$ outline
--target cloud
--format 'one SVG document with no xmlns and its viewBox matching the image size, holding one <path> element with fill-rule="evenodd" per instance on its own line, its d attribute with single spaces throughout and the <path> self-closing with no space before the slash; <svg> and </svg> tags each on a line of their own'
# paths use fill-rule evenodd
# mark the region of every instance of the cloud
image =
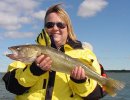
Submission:
<svg viewBox="0 0 130 100">
<path fill-rule="evenodd" d="M 0 13 L 0 27 L 1 27 L 7 30 L 16 30 L 21 28 L 23 24 L 27 24 L 30 23 L 31 20 L 27 17 L 20 17 L 18 16 L 5 13 Z"/>
<path fill-rule="evenodd" d="M 2 0 L 4 1 L 1 0 L 0 3 L 0 11 L 5 12 L 7 12 L 13 14 L 11 13 L 16 14 L 22 14 L 20 13 L 27 14 L 28 12 L 32 12 L 34 9 L 35 8 L 39 5 L 39 4 L 38 0 Z"/>
<path fill-rule="evenodd" d="M 46 11 L 42 10 L 41 11 L 34 13 L 32 16 L 40 20 L 44 20 L 45 15 Z"/>
<path fill-rule="evenodd" d="M 103 10 L 108 4 L 109 3 L 105 0 L 84 0 L 79 7 L 78 12 L 78 16 L 85 17 L 89 17 L 94 16 L 99 12 Z"/>
<path fill-rule="evenodd" d="M 38 17 L 38 20 L 42 15 L 41 13 L 37 13 L 36 17 L 35 15 L 34 17 L 35 9 L 37 9 L 38 8 L 40 4 L 40 0 L 0 0 L 0 28 L 4 29 L 8 31 L 17 30 L 23 27 L 25 23 L 26 24 L 32 24 L 30 23 L 34 21 L 33 19 L 35 18 L 36 21 Z M 44 12 L 43 15 L 44 17 Z"/>
<path fill-rule="evenodd" d="M 0 34 L 2 33 L 2 37 L 1 35 L 0 40 L 1 40 L 6 37 L 11 38 L 29 38 L 33 37 L 34 34 L 31 32 L 19 32 L 20 29 L 24 29 L 26 28 L 25 25 L 29 25 L 28 26 L 33 28 L 34 27 L 34 23 L 40 20 L 42 20 L 42 22 L 45 15 L 45 11 L 43 10 L 38 11 L 39 9 L 40 4 L 44 3 L 43 2 L 43 0 L 0 0 L 0 31 L 1 29 Z"/>
<path fill-rule="evenodd" d="M 34 33 L 30 32 L 21 32 L 11 31 L 6 33 L 5 32 L 4 37 L 9 38 L 15 39 L 15 38 L 19 39 L 17 38 L 32 38 L 34 35 Z"/>
</svg>

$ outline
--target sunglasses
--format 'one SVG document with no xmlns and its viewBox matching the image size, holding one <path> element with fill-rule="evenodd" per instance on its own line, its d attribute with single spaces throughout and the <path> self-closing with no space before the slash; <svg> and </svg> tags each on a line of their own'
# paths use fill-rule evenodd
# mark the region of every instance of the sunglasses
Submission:
<svg viewBox="0 0 130 100">
<path fill-rule="evenodd" d="M 63 29 L 66 27 L 66 24 L 62 22 L 47 22 L 45 25 L 45 27 L 49 29 L 54 27 L 55 24 L 58 28 Z"/>
</svg>

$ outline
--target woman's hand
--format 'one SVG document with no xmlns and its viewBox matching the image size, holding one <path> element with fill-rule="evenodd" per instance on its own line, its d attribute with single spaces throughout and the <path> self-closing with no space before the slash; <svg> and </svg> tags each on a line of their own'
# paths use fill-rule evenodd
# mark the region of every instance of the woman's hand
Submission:
<svg viewBox="0 0 130 100">
<path fill-rule="evenodd" d="M 70 76 L 75 79 L 77 80 L 81 80 L 86 78 L 85 72 L 83 68 L 81 67 L 75 67 L 71 72 Z"/>
<path fill-rule="evenodd" d="M 43 55 L 43 54 L 39 56 L 38 56 L 35 61 L 35 62 L 39 68 L 40 68 L 45 71 L 49 71 L 51 67 L 52 62 L 51 58 L 47 55 Z"/>
</svg>

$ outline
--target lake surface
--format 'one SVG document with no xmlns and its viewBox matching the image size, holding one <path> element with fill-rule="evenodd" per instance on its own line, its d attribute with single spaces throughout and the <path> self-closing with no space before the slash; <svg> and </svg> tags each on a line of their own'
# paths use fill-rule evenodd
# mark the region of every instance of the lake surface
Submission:
<svg viewBox="0 0 130 100">
<path fill-rule="evenodd" d="M 126 83 L 126 85 L 124 89 L 118 92 L 117 96 L 113 97 L 107 96 L 109 95 L 106 96 L 102 99 L 100 100 L 130 100 L 130 73 L 128 72 L 124 73 L 126 72 L 115 72 L 117 73 L 113 72 L 107 72 L 108 76 L 115 79 L 120 80 Z M 8 92 L 5 88 L 4 82 L 3 82 L 2 78 L 4 74 L 2 73 L 0 73 L 0 100 L 14 100 L 14 95 L 13 94 Z"/>
</svg>

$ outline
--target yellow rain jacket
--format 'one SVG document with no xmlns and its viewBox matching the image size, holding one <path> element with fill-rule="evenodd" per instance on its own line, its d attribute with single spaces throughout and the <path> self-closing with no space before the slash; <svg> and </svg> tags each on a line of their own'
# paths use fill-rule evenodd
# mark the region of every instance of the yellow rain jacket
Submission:
<svg viewBox="0 0 130 100">
<path fill-rule="evenodd" d="M 79 80 L 75 80 L 72 78 L 70 78 L 70 75 L 63 73 L 59 72 L 49 71 L 45 72 L 40 69 L 34 68 L 34 66 L 37 66 L 34 63 L 29 65 L 26 64 L 18 61 L 15 61 L 9 65 L 8 71 L 3 78 L 6 84 L 6 86 L 7 90 L 15 94 L 16 94 L 15 100 L 48 100 L 48 95 L 51 100 L 83 100 L 82 96 L 83 97 L 85 97 L 87 96 L 94 91 L 95 87 L 97 86 L 97 82 L 91 79 L 87 78 L 88 79 L 77 81 Z M 63 51 L 64 52 L 70 56 L 77 58 L 82 61 L 85 62 L 93 67 L 97 73 L 101 73 L 99 64 L 97 61 L 96 57 L 91 50 L 87 49 L 83 50 L 82 45 L 79 41 L 80 46 L 75 43 L 76 42 L 70 41 L 62 47 Z M 43 45 L 52 45 L 51 40 L 48 36 L 46 32 L 43 30 L 39 35 L 36 40 L 38 44 Z M 77 49 L 76 53 L 74 52 L 70 52 L 75 49 L 78 48 L 82 48 L 82 53 L 80 49 Z M 47 91 L 50 85 L 50 83 L 52 87 L 49 89 L 52 91 Z M 51 75 L 50 77 L 50 73 L 54 73 Z M 49 81 L 53 81 L 54 82 L 49 82 Z M 85 57 L 82 55 L 86 55 Z"/>
</svg>

